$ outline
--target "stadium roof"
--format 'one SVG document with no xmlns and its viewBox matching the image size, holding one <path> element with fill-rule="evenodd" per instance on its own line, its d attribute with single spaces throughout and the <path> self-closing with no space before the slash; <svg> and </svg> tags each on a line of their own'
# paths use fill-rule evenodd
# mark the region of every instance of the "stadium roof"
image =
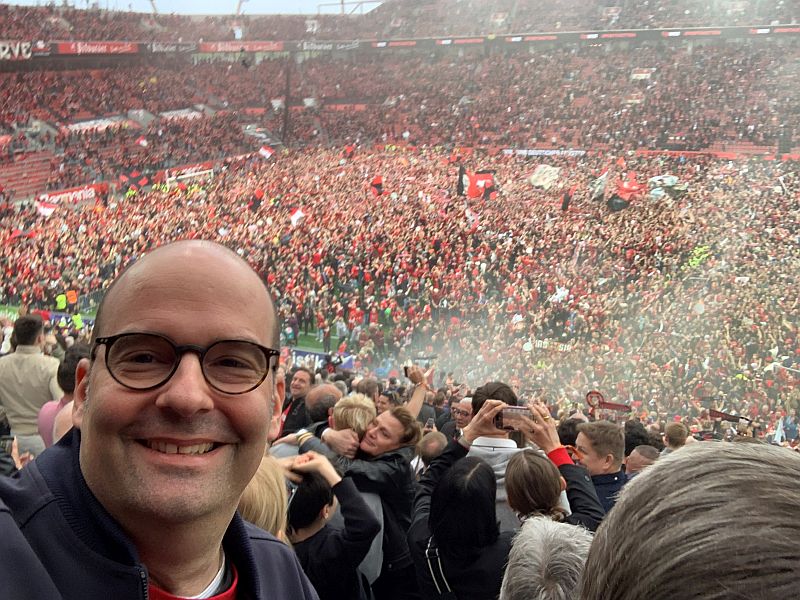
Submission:
<svg viewBox="0 0 800 600">
<path fill-rule="evenodd" d="M 321 13 L 336 14 L 340 12 L 339 0 L 243 0 L 241 14 L 257 15 L 268 14 L 314 14 Z M 237 0 L 220 1 L 216 0 L 155 0 L 160 14 L 216 15 L 230 15 L 236 12 Z M 96 4 L 101 8 L 113 10 L 131 10 L 135 12 L 148 13 L 152 12 L 150 0 L 97 0 Z M 368 2 L 361 6 L 352 0 L 345 0 L 345 13 L 361 14 L 378 6 L 379 2 Z M 3 4 L 43 6 L 49 3 L 42 0 L 4 0 Z M 68 0 L 68 4 L 76 8 L 85 8 L 89 5 L 94 5 L 96 1 Z M 56 4 L 62 5 L 60 0 Z"/>
</svg>

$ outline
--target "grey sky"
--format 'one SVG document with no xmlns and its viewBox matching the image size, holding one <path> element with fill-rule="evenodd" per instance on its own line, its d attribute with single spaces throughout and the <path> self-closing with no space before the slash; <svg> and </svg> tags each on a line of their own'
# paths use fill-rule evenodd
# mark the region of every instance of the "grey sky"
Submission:
<svg viewBox="0 0 800 600">
<path fill-rule="evenodd" d="M 314 14 L 318 12 L 336 13 L 340 11 L 339 0 L 250 0 L 243 3 L 242 14 Z M 160 13 L 201 14 L 235 14 L 237 0 L 155 0 Z M 121 10 L 128 10 L 130 6 L 136 12 L 152 12 L 149 0 L 98 0 L 100 7 Z M 376 7 L 378 3 L 366 3 L 361 6 L 351 0 L 346 0 L 345 13 L 366 11 Z M 2 2 L 7 4 L 44 5 L 48 3 L 41 0 L 11 0 Z M 69 4 L 84 8 L 91 3 L 84 0 L 69 0 Z M 320 6 L 332 3 L 336 6 Z"/>
</svg>

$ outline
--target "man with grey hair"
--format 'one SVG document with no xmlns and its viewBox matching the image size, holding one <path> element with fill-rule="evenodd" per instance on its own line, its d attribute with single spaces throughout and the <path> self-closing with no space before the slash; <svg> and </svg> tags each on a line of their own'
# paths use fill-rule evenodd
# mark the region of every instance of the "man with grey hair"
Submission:
<svg viewBox="0 0 800 600">
<path fill-rule="evenodd" d="M 565 523 L 556 522 L 546 517 L 536 517 L 526 521 L 514 539 L 501 589 L 500 600 L 566 600 L 578 597 L 579 584 L 592 540 L 592 534 L 581 527 Z"/>
<path fill-rule="evenodd" d="M 441 432 L 449 439 L 459 439 L 463 433 L 463 429 L 471 422 L 473 416 L 472 397 L 467 397 L 451 405 L 451 413 L 454 419 L 449 421 L 441 428 Z"/>
<path fill-rule="evenodd" d="M 737 598 L 780 600 L 797 596 L 800 559 L 800 486 L 800 455 L 783 448 L 751 443 L 702 442 L 660 459 L 627 485 L 616 505 L 599 528 L 589 553 L 581 585 L 581 598 L 585 600 L 671 600 L 684 597 L 712 599 Z"/>
</svg>

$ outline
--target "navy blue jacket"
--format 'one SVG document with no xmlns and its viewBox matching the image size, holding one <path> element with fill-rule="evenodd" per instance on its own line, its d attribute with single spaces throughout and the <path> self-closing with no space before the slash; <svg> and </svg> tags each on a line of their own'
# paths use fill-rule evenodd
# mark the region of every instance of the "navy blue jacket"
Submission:
<svg viewBox="0 0 800 600">
<path fill-rule="evenodd" d="M 593 483 L 598 497 L 606 513 L 609 512 L 616 502 L 619 493 L 627 482 L 626 474 L 621 470 L 616 473 L 610 474 L 595 475 L 591 477 Z"/>
<path fill-rule="evenodd" d="M 146 600 L 148 596 L 148 575 L 133 544 L 90 491 L 81 473 L 78 460 L 80 433 L 75 430 L 11 478 L 0 478 L 0 598 L 19 600 L 109 600 Z M 302 599 L 317 600 L 317 595 L 304 574 L 292 550 L 268 533 L 242 520 L 237 512 L 222 540 L 225 552 L 239 573 L 238 598 L 247 600 L 274 599 Z"/>
</svg>

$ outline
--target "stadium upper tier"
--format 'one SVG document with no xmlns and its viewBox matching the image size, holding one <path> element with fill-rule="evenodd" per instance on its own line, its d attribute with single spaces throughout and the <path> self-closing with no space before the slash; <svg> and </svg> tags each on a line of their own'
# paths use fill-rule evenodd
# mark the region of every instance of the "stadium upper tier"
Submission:
<svg viewBox="0 0 800 600">
<path fill-rule="evenodd" d="M 188 16 L 77 9 L 65 7 L 32 7 L 0 6 L 0 40 L 113 40 L 144 41 L 255 40 L 368 39 L 449 35 L 482 35 L 526 32 L 706 26 L 719 26 L 796 23 L 800 17 L 800 4 L 795 0 L 654 0 L 647 2 L 628 0 L 553 0 L 547 3 L 530 0 L 389 0 L 365 15 L 336 15 Z"/>
<path fill-rule="evenodd" d="M 683 137 L 687 149 L 700 149 L 717 140 L 746 140 L 761 144 L 774 143 L 784 123 L 796 120 L 796 64 L 800 51 L 796 44 L 779 46 L 742 43 L 697 47 L 614 49 L 585 47 L 555 49 L 532 56 L 524 53 L 496 56 L 363 55 L 345 60 L 319 57 L 292 68 L 289 103 L 296 106 L 293 119 L 304 112 L 315 113 L 336 141 L 348 136 L 370 141 L 396 137 L 408 131 L 412 142 L 481 145 L 514 145 L 546 142 L 558 146 L 586 147 L 596 143 L 617 143 L 627 147 L 664 148 L 672 137 Z M 38 71 L 0 74 L 0 125 L 9 128 L 37 117 L 58 126 L 142 108 L 154 114 L 201 104 L 216 110 L 241 110 L 254 106 L 273 116 L 272 99 L 285 100 L 285 61 L 266 60 L 257 65 L 175 62 L 169 66 L 133 66 L 102 70 Z M 291 139 L 305 143 L 318 141 L 295 132 Z M 316 107 L 305 106 L 302 102 L 313 97 Z"/>
</svg>

